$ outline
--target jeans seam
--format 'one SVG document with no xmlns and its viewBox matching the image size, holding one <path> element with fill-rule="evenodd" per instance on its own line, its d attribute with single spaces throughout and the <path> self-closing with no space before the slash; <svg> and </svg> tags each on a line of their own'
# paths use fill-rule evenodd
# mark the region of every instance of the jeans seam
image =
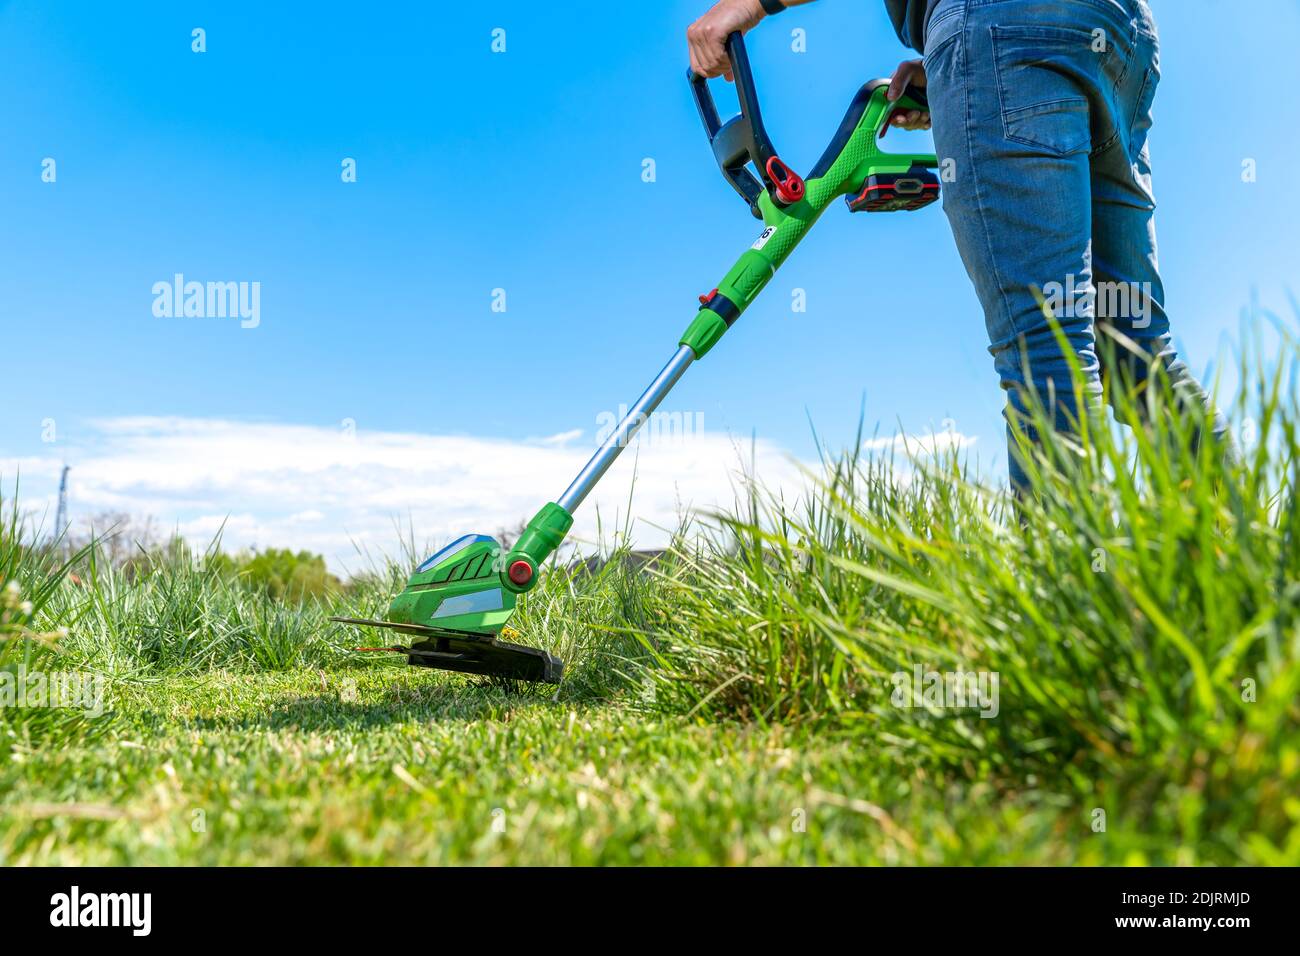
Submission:
<svg viewBox="0 0 1300 956">
<path fill-rule="evenodd" d="M 1130 71 L 1134 59 L 1136 55 L 1137 44 L 1136 39 L 1138 31 L 1135 24 L 1130 24 L 1130 33 L 1129 38 L 1128 51 L 1123 68 L 1115 84 L 1117 91 L 1121 88 Z"/>
<path fill-rule="evenodd" d="M 1149 67 L 1146 71 L 1135 102 L 1135 110 L 1127 131 L 1127 137 L 1129 145 L 1128 151 L 1130 163 L 1134 160 L 1131 147 L 1133 136 L 1133 131 L 1139 119 L 1139 113 L 1145 100 L 1152 80 L 1153 68 Z"/>
<path fill-rule="evenodd" d="M 965 18 L 967 4 L 964 2 L 954 5 L 937 18 L 927 22 L 925 33 L 925 49 L 922 53 L 923 62 L 931 56 L 960 36 L 965 26 L 963 19 L 962 29 L 955 32 L 936 47 L 932 47 L 929 41 L 930 36 L 934 33 L 936 28 L 950 20 L 960 17 Z"/>
<path fill-rule="evenodd" d="M 1120 133 L 1117 128 L 1116 132 L 1100 146 L 1090 152 L 1090 159 L 1098 158 L 1114 146 L 1120 138 Z"/>
<path fill-rule="evenodd" d="M 947 47 L 952 45 L 962 37 L 959 31 L 945 39 L 939 46 L 927 50 L 922 59 L 923 66 L 933 61 L 934 57 Z"/>
<path fill-rule="evenodd" d="M 1011 335 L 1019 335 L 1004 283 L 993 252 L 993 245 L 989 229 L 989 219 L 984 202 L 982 182 L 979 176 L 972 139 L 972 131 L 974 124 L 970 101 L 969 62 L 964 54 L 969 44 L 964 42 L 959 49 L 962 91 L 965 120 L 963 133 L 970 172 L 974 186 L 974 195 L 980 221 L 980 227 L 984 240 L 984 257 L 989 264 Z M 1002 95 L 999 87 L 998 98 L 998 112 L 1002 117 Z M 968 36 L 970 27 L 963 23 L 963 36 Z M 1005 130 L 1005 116 L 1001 119 Z"/>
<path fill-rule="evenodd" d="M 963 8 L 959 6 L 954 6 L 946 11 L 941 15 L 927 22 L 926 27 L 927 35 L 935 27 L 963 13 Z"/>
</svg>

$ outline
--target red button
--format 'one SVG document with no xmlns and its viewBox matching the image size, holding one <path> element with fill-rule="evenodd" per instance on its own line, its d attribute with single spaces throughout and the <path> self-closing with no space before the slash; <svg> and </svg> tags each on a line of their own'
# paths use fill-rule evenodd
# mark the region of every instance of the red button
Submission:
<svg viewBox="0 0 1300 956">
<path fill-rule="evenodd" d="M 511 564 L 508 570 L 509 579 L 514 583 L 521 586 L 527 584 L 531 579 L 533 575 L 533 569 L 530 563 L 524 560 L 517 560 Z"/>
<path fill-rule="evenodd" d="M 766 170 L 769 178 L 774 184 L 778 200 L 785 205 L 792 205 L 802 200 L 805 195 L 805 182 L 777 157 L 773 156 L 767 161 Z"/>
</svg>

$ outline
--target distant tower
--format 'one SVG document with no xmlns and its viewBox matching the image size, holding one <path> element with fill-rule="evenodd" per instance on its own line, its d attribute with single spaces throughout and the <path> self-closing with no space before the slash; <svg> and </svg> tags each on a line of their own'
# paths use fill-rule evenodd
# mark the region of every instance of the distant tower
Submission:
<svg viewBox="0 0 1300 956">
<path fill-rule="evenodd" d="M 54 531 L 56 541 L 60 540 L 67 531 L 67 477 L 70 467 L 65 464 L 62 469 Z"/>
</svg>

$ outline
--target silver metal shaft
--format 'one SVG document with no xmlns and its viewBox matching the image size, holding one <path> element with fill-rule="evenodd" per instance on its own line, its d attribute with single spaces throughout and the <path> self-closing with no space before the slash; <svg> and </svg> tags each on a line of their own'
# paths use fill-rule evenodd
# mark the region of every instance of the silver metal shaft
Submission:
<svg viewBox="0 0 1300 956">
<path fill-rule="evenodd" d="M 652 413 L 694 360 L 696 356 L 690 346 L 682 345 L 644 392 L 562 495 L 557 502 L 565 511 L 572 515 Z"/>
</svg>

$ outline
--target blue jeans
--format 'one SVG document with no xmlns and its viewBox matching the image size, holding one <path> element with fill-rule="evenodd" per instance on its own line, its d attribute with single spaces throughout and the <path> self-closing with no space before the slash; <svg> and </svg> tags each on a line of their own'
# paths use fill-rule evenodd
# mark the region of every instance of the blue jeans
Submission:
<svg viewBox="0 0 1300 956">
<path fill-rule="evenodd" d="M 1031 389 L 1048 410 L 1058 430 L 1073 431 L 1082 415 L 1100 415 L 1103 372 L 1134 389 L 1147 385 L 1155 366 L 1162 368 L 1178 408 L 1209 399 L 1173 348 L 1158 267 L 1148 132 L 1159 73 L 1158 33 L 1146 0 L 939 0 L 927 27 L 925 60 L 935 141 L 944 180 L 944 206 L 961 255 L 982 304 L 996 370 L 1008 394 L 1007 421 L 1023 418 Z M 1013 488 L 1025 491 L 1025 473 L 1012 441 L 1008 463 Z M 1083 370 L 1083 409 L 1077 406 L 1069 352 Z M 1063 351 L 1046 313 L 1054 317 L 1069 346 Z M 1218 439 L 1230 443 L 1223 418 L 1213 419 Z M 1028 425 L 1021 429 L 1032 441 L 1040 436 Z M 1114 361 L 1104 370 L 1098 352 Z M 1098 337 L 1116 346 L 1098 349 Z"/>
</svg>

